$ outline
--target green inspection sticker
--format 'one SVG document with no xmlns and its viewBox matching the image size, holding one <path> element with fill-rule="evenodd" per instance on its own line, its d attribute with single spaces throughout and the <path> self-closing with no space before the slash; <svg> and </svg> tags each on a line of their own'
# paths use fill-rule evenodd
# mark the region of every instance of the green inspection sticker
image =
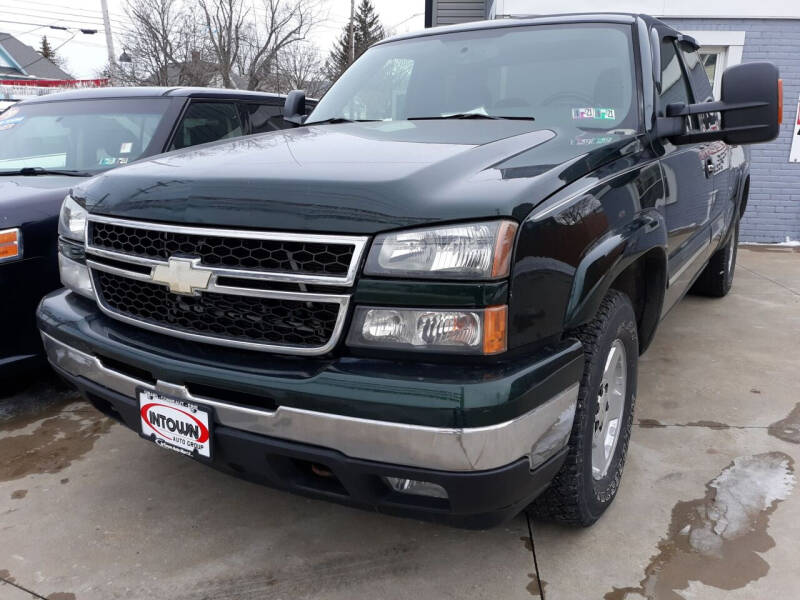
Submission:
<svg viewBox="0 0 800 600">
<path fill-rule="evenodd" d="M 615 110 L 614 108 L 592 107 L 584 107 L 580 108 L 572 108 L 572 120 L 579 120 L 590 119 L 601 120 L 616 120 Z"/>
</svg>

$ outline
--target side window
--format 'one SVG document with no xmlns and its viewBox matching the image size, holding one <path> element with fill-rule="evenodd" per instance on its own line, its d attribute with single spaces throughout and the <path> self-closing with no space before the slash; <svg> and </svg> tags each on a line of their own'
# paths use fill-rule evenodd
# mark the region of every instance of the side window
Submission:
<svg viewBox="0 0 800 600">
<path fill-rule="evenodd" d="M 244 107 L 249 117 L 252 134 L 262 133 L 286 128 L 291 125 L 283 120 L 283 106 L 264 104 L 245 104 Z"/>
<path fill-rule="evenodd" d="M 243 134 L 242 124 L 237 105 L 232 102 L 194 102 L 190 104 L 179 125 L 169 150 L 179 149 L 223 139 L 237 137 Z"/>
<path fill-rule="evenodd" d="M 702 60 L 707 57 L 702 56 L 690 45 L 684 43 L 679 45 L 685 68 L 688 74 L 694 94 L 694 97 L 697 102 L 713 101 L 713 90 L 707 70 L 709 65 Z M 708 113 L 699 116 L 699 126 L 702 131 L 715 130 L 719 129 L 720 119 L 720 113 Z M 712 64 L 712 70 L 716 64 Z"/>
<path fill-rule="evenodd" d="M 704 64 L 696 50 L 687 44 L 680 44 L 680 48 L 683 59 L 695 96 L 698 102 L 704 102 L 713 98 L 713 90 Z"/>
<path fill-rule="evenodd" d="M 658 100 L 657 111 L 660 116 L 665 116 L 667 105 L 674 103 L 692 104 L 692 95 L 688 82 L 680 63 L 675 46 L 672 40 L 662 40 L 660 49 L 661 57 L 661 72 L 662 88 Z M 697 127 L 693 119 L 688 120 L 690 129 Z"/>
</svg>

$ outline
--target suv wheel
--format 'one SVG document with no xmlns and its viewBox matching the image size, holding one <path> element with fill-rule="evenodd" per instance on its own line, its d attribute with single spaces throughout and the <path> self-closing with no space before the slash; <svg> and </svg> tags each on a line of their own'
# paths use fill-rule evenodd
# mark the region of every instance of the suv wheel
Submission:
<svg viewBox="0 0 800 600">
<path fill-rule="evenodd" d="M 570 334 L 580 339 L 583 345 L 585 363 L 574 421 L 565 462 L 549 487 L 530 507 L 535 514 L 568 524 L 587 526 L 593 524 L 611 504 L 619 487 L 631 432 L 637 380 L 638 342 L 635 314 L 630 301 L 625 294 L 611 290 L 603 301 L 595 318 Z"/>
<path fill-rule="evenodd" d="M 739 220 L 737 219 L 733 225 L 733 230 L 727 244 L 715 252 L 691 289 L 691 293 L 713 297 L 725 297 L 731 288 L 735 270 L 739 232 Z"/>
</svg>

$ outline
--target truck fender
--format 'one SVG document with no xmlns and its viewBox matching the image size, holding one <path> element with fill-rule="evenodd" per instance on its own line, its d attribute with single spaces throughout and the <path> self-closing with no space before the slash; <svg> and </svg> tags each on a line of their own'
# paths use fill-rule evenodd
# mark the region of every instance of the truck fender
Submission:
<svg viewBox="0 0 800 600">
<path fill-rule="evenodd" d="M 564 330 L 570 330 L 591 320 L 597 312 L 601 302 L 613 284 L 627 269 L 646 257 L 646 284 L 645 305 L 641 311 L 640 328 L 646 325 L 646 343 L 651 339 L 658 321 L 666 287 L 666 262 L 667 230 L 663 215 L 657 209 L 649 209 L 639 213 L 635 219 L 620 229 L 610 231 L 596 241 L 584 255 L 576 270 L 564 319 Z"/>
</svg>

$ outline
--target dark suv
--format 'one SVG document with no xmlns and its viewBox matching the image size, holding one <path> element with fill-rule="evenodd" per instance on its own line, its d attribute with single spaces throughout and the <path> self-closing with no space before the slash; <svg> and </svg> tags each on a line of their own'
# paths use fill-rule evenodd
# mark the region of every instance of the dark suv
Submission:
<svg viewBox="0 0 800 600">
<path fill-rule="evenodd" d="M 22 367 L 38 359 L 42 352 L 35 320 L 35 309 L 41 297 L 59 287 L 56 232 L 59 209 L 68 191 L 84 179 L 169 150 L 294 126 L 282 118 L 285 96 L 260 92 L 218 89 L 177 87 L 172 88 L 148 87 L 144 88 L 98 88 L 69 91 L 18 102 L 0 114 L 0 291 L 4 295 L 0 317 L 0 378 L 15 379 Z"/>
<path fill-rule="evenodd" d="M 396 37 L 372 47 L 340 78 L 301 127 L 167 155 L 108 173 L 74 189 L 61 211 L 62 289 L 44 299 L 37 314 L 51 364 L 103 411 L 161 446 L 254 481 L 379 511 L 474 527 L 497 525 L 536 500 L 537 510 L 566 522 L 589 525 L 602 514 L 618 490 L 632 423 L 638 357 L 649 346 L 661 317 L 691 288 L 715 296 L 725 296 L 733 279 L 739 218 L 746 206 L 750 175 L 744 145 L 777 136 L 780 96 L 777 70 L 766 62 L 732 67 L 722 78 L 721 100 L 715 102 L 693 40 L 648 16 L 620 14 L 564 16 L 476 23 Z M 302 93 L 287 98 L 286 118 L 302 121 Z"/>
</svg>

